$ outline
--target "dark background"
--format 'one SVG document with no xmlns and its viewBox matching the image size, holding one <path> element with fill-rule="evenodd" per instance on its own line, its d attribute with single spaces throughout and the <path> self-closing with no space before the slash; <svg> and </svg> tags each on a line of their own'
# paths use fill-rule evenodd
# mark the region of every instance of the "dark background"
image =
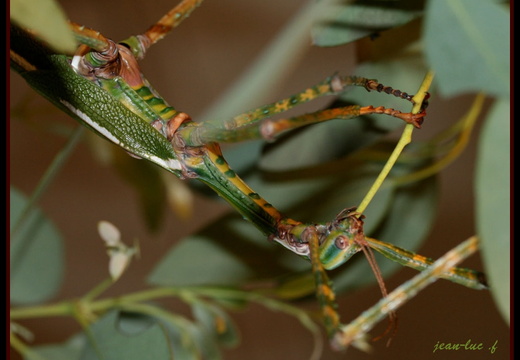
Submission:
<svg viewBox="0 0 520 360">
<path fill-rule="evenodd" d="M 167 214 L 167 222 L 157 235 L 147 233 L 134 191 L 114 170 L 95 161 L 87 147 L 83 143 L 77 149 L 41 201 L 42 210 L 54 221 L 66 240 L 66 273 L 63 287 L 56 300 L 80 296 L 106 277 L 106 254 L 96 230 L 96 223 L 102 219 L 110 220 L 121 229 L 124 238 L 135 237 L 140 239 L 141 257 L 107 295 L 134 291 L 144 288 L 144 278 L 172 244 L 230 209 L 226 206 L 196 196 L 193 217 L 184 221 L 172 213 Z M 164 98 L 196 119 L 241 73 L 303 3 L 297 0 L 275 1 L 207 0 L 176 30 L 152 49 L 142 64 L 144 73 Z M 509 329 L 497 310 L 488 291 L 477 292 L 445 281 L 439 281 L 426 289 L 398 312 L 400 328 L 390 347 L 386 349 L 384 340 L 376 343 L 374 353 L 366 354 L 351 348 L 346 353 L 333 353 L 326 344 L 322 359 L 509 359 Z M 419 253 L 437 258 L 475 232 L 472 184 L 476 138 L 474 134 L 467 150 L 441 174 L 441 199 L 438 217 L 430 236 Z M 237 349 L 225 351 L 224 359 L 308 359 L 312 348 L 312 337 L 295 319 L 252 305 L 247 311 L 232 314 L 242 333 L 242 343 Z M 177 1 L 96 0 L 79 1 L 61 1 L 71 20 L 95 29 L 116 40 L 144 31 Z M 62 137 L 41 136 L 33 127 L 18 121 L 10 121 L 10 183 L 30 195 L 55 153 L 66 143 Z M 259 105 L 283 97 L 317 82 L 335 72 L 352 73 L 354 61 L 354 47 L 347 46 L 342 48 L 309 49 L 281 87 L 267 99 L 260 100 Z M 414 135 L 416 139 L 427 138 L 463 114 L 472 97 L 464 97 L 447 100 L 437 98 L 429 110 L 428 126 Z M 23 322 L 36 336 L 35 343 L 63 342 L 80 328 L 72 319 L 51 318 Z M 377 301 L 381 295 L 375 286 L 338 298 L 343 321 L 348 322 Z M 432 353 L 436 342 L 464 343 L 470 339 L 474 343 L 484 343 L 485 351 L 448 351 Z M 12 72 L 11 85 L 11 103 L 15 105 L 31 92 L 18 75 Z M 36 117 L 44 125 L 47 117 L 76 125 L 73 121 L 49 106 Z M 390 290 L 415 274 L 413 270 L 404 269 L 386 281 Z M 484 269 L 477 254 L 463 264 L 468 267 Z M 34 95 L 33 106 L 46 105 L 46 101 Z M 498 340 L 498 350 L 492 355 L 486 349 Z M 186 311 L 182 305 L 173 303 L 180 311 Z M 376 329 L 384 330 L 385 323 Z"/>
</svg>

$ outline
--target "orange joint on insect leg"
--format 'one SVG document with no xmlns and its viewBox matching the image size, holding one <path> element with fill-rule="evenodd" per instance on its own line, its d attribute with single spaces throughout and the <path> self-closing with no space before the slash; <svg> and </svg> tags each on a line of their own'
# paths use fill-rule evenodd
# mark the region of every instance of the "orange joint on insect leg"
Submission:
<svg viewBox="0 0 520 360">
<path fill-rule="evenodd" d="M 187 114 L 183 112 L 180 112 L 168 121 L 167 126 L 167 137 L 170 141 L 172 139 L 175 133 L 182 123 L 186 122 L 191 120 L 191 117 Z"/>
</svg>

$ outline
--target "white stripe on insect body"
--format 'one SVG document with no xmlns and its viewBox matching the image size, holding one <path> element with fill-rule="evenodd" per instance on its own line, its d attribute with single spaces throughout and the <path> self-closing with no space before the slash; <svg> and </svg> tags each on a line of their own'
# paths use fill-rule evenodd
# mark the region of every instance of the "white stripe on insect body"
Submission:
<svg viewBox="0 0 520 360">
<path fill-rule="evenodd" d="M 124 147 L 127 152 L 131 152 L 131 156 L 138 158 L 142 158 L 143 157 L 165 168 L 173 170 L 182 170 L 181 164 L 179 160 L 172 158 L 164 159 L 154 155 L 148 154 L 135 154 L 126 146 L 115 136 L 106 128 L 97 122 L 93 120 L 86 114 L 80 110 L 76 108 L 66 100 L 60 99 L 60 102 L 66 107 L 73 113 L 103 136 L 117 145 Z"/>
</svg>

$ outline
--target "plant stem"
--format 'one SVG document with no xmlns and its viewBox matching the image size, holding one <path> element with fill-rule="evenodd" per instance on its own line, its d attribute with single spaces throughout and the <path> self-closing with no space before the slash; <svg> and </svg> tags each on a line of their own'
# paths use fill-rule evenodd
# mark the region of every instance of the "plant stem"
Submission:
<svg viewBox="0 0 520 360">
<path fill-rule="evenodd" d="M 393 167 L 405 146 L 411 142 L 413 130 L 413 125 L 407 124 L 404 129 L 402 134 L 397 144 L 382 170 L 379 174 L 374 183 L 357 208 L 357 211 L 360 215 L 364 211 L 375 195 L 383 183 L 385 179 Z M 414 104 L 412 111 L 415 114 L 420 111 L 425 95 L 433 80 L 434 73 L 430 70 L 426 75 L 417 93 L 413 98 Z"/>
<path fill-rule="evenodd" d="M 27 346 L 11 332 L 10 335 L 10 345 L 24 357 L 24 359 L 31 360 L 48 360 L 31 349 Z"/>
<path fill-rule="evenodd" d="M 78 126 L 69 138 L 64 148 L 57 154 L 39 182 L 13 227 L 11 231 L 11 240 L 12 242 L 18 232 L 23 226 L 22 226 L 33 209 L 34 205 L 35 205 L 59 172 L 61 168 L 70 155 L 81 138 L 84 131 L 84 126 Z"/>
<path fill-rule="evenodd" d="M 433 175 L 439 172 L 454 161 L 462 152 L 466 148 L 476 121 L 482 109 L 483 103 L 485 98 L 485 94 L 478 94 L 475 99 L 470 109 L 464 118 L 459 127 L 461 127 L 459 137 L 448 153 L 442 158 L 431 165 L 413 173 L 396 178 L 393 182 L 397 185 L 401 185 L 410 182 L 415 182 Z"/>
<path fill-rule="evenodd" d="M 82 301 L 91 301 L 97 297 L 112 285 L 114 281 L 110 277 L 104 280 L 93 289 L 85 295 L 82 297 Z"/>
</svg>

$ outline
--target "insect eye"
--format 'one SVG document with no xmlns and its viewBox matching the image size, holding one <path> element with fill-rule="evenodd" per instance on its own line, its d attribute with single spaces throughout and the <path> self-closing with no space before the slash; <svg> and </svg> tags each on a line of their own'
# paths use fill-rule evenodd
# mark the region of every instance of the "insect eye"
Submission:
<svg viewBox="0 0 520 360">
<path fill-rule="evenodd" d="M 346 236 L 337 236 L 335 240 L 335 245 L 338 249 L 342 250 L 346 248 L 348 245 L 348 240 Z"/>
</svg>

